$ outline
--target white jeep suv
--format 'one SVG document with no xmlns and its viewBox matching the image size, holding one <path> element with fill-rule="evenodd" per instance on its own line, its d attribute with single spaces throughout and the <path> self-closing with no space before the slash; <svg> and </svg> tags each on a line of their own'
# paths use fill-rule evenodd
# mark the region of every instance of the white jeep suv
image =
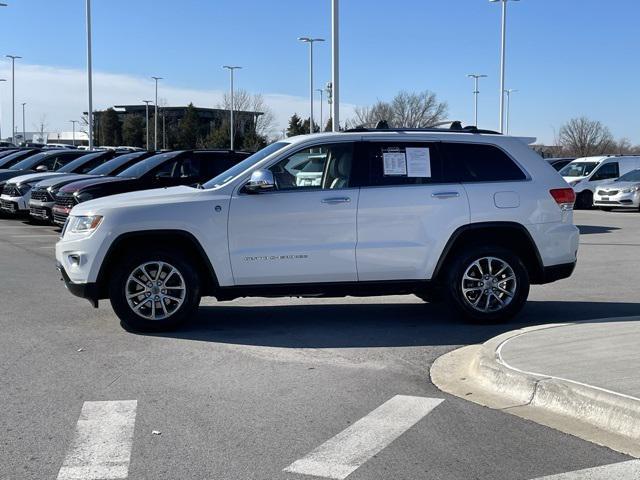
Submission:
<svg viewBox="0 0 640 480">
<path fill-rule="evenodd" d="M 470 320 L 489 322 L 506 320 L 520 311 L 527 299 L 530 284 L 543 284 L 570 276 L 575 267 L 579 234 L 572 221 L 575 195 L 558 173 L 520 139 L 474 129 L 452 130 L 360 130 L 299 136 L 274 143 L 198 188 L 184 186 L 118 195 L 89 201 L 74 207 L 56 247 L 56 260 L 69 291 L 98 305 L 98 300 L 109 298 L 125 329 L 154 330 L 173 328 L 193 316 L 203 295 L 223 301 L 245 296 L 324 296 L 414 294 L 428 301 L 442 298 Z M 321 171 L 317 180 L 309 181 L 310 172 Z"/>
</svg>

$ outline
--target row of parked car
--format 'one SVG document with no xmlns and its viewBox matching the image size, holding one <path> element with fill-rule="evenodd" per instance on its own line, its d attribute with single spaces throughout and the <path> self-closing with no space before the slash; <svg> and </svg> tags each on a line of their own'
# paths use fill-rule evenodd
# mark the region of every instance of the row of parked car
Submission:
<svg viewBox="0 0 640 480">
<path fill-rule="evenodd" d="M 30 215 L 33 220 L 51 223 L 63 226 L 72 208 L 76 205 L 88 200 L 126 192 L 182 185 L 198 185 L 226 170 L 251 154 L 218 150 L 187 150 L 163 152 L 103 150 L 87 152 L 81 150 L 24 148 L 0 150 L 0 207 L 6 215 Z"/>
<path fill-rule="evenodd" d="M 640 210 L 640 156 L 595 156 L 575 159 L 548 159 L 549 163 L 556 168 L 576 193 L 576 208 L 587 209 L 595 207 L 605 211 L 610 211 L 615 208 Z"/>
</svg>

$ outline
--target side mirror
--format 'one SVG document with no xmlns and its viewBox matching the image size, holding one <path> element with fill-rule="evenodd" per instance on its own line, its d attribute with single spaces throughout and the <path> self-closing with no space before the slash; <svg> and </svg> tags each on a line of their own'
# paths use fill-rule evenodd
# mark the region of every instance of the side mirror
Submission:
<svg viewBox="0 0 640 480">
<path fill-rule="evenodd" d="M 46 165 L 39 165 L 36 169 L 35 168 L 36 172 L 44 172 L 48 171 L 48 169 Z"/>
<path fill-rule="evenodd" d="M 245 184 L 244 189 L 247 193 L 259 193 L 269 191 L 277 189 L 276 188 L 275 180 L 273 174 L 270 170 L 265 169 L 261 169 L 253 172 L 251 176 L 249 181 Z"/>
</svg>

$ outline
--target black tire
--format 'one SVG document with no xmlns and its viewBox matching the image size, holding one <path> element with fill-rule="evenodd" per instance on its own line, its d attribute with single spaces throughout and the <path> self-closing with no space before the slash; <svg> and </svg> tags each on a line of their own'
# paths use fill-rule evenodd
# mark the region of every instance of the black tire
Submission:
<svg viewBox="0 0 640 480">
<path fill-rule="evenodd" d="M 519 313 L 525 304 L 529 294 L 530 282 L 527 270 L 520 258 L 510 250 L 497 246 L 488 246 L 484 247 L 471 247 L 457 253 L 455 258 L 451 263 L 446 273 L 445 290 L 448 302 L 455 307 L 456 311 L 467 320 L 477 323 L 494 323 L 505 322 Z M 468 269 L 477 261 L 488 257 L 496 259 L 488 269 L 487 263 L 480 262 L 485 272 L 493 268 L 492 274 L 497 274 L 502 262 L 508 266 L 507 273 L 496 275 L 494 288 L 488 288 L 489 292 L 485 293 L 485 285 L 493 285 L 493 276 L 488 281 L 482 277 L 476 282 L 465 281 L 465 287 L 470 288 L 477 288 L 482 299 L 477 297 L 478 292 L 468 292 L 466 297 L 463 291 L 463 278 Z M 488 305 L 497 307 L 486 311 L 481 311 L 482 305 L 486 302 L 489 297 Z M 474 308 L 470 303 L 477 298 L 480 303 L 480 308 Z M 512 292 L 509 297 L 500 290 L 503 288 Z M 514 277 L 514 281 L 506 280 L 507 274 Z M 469 273 L 475 275 L 474 270 Z M 505 303 L 504 307 L 499 305 Z"/>
<path fill-rule="evenodd" d="M 128 331 L 151 332 L 172 330 L 185 323 L 196 314 L 200 300 L 200 280 L 196 270 L 190 261 L 181 254 L 160 249 L 123 256 L 121 261 L 113 267 L 109 280 L 109 296 L 111 304 L 123 327 Z M 129 279 L 135 272 L 138 279 L 147 280 L 147 284 L 132 301 L 139 307 L 140 314 L 135 312 L 127 297 L 137 292 L 130 287 L 141 284 Z M 160 318 L 152 319 L 156 308 L 161 308 L 167 313 Z M 146 264 L 148 277 L 141 277 L 143 274 L 139 267 Z M 163 298 L 165 294 L 178 299 L 178 301 Z M 178 272 L 169 274 L 171 266 Z M 153 280 L 154 272 L 159 275 Z M 184 291 L 178 286 L 184 285 Z M 153 300 L 162 297 L 161 301 Z M 148 317 L 142 314 L 149 312 Z M 156 285 L 159 281 L 163 286 Z M 165 265 L 160 267 L 160 262 Z"/>
<path fill-rule="evenodd" d="M 576 209 L 593 209 L 593 194 L 590 190 L 586 190 L 577 195 L 576 204 Z"/>
</svg>

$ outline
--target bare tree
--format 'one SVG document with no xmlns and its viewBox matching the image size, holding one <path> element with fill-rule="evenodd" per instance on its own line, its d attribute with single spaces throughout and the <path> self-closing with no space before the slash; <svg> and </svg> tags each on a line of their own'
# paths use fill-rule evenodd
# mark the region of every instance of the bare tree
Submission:
<svg viewBox="0 0 640 480">
<path fill-rule="evenodd" d="M 275 131 L 275 117 L 273 111 L 266 103 L 262 94 L 251 94 L 244 89 L 234 90 L 234 111 L 240 111 L 261 112 L 262 114 L 257 116 L 255 128 L 255 133 L 259 136 L 267 139 L 274 135 Z M 231 104 L 230 95 L 225 93 L 220 108 L 231 109 Z M 234 121 L 236 128 L 239 127 L 239 116 L 235 116 Z"/>
<path fill-rule="evenodd" d="M 571 119 L 559 129 L 558 135 L 556 143 L 562 146 L 566 155 L 582 157 L 611 153 L 615 148 L 615 141 L 609 129 L 600 122 L 591 120 L 585 117 L 581 117 Z"/>
<path fill-rule="evenodd" d="M 390 127 L 401 128 L 425 128 L 433 126 L 443 121 L 447 115 L 448 107 L 446 102 L 439 102 L 433 92 L 426 90 L 422 92 L 414 93 L 400 91 L 390 102 L 378 101 L 373 105 L 366 107 L 355 107 L 355 117 L 348 122 L 350 126 L 361 125 L 371 127 L 382 121 L 386 121 Z"/>
</svg>

